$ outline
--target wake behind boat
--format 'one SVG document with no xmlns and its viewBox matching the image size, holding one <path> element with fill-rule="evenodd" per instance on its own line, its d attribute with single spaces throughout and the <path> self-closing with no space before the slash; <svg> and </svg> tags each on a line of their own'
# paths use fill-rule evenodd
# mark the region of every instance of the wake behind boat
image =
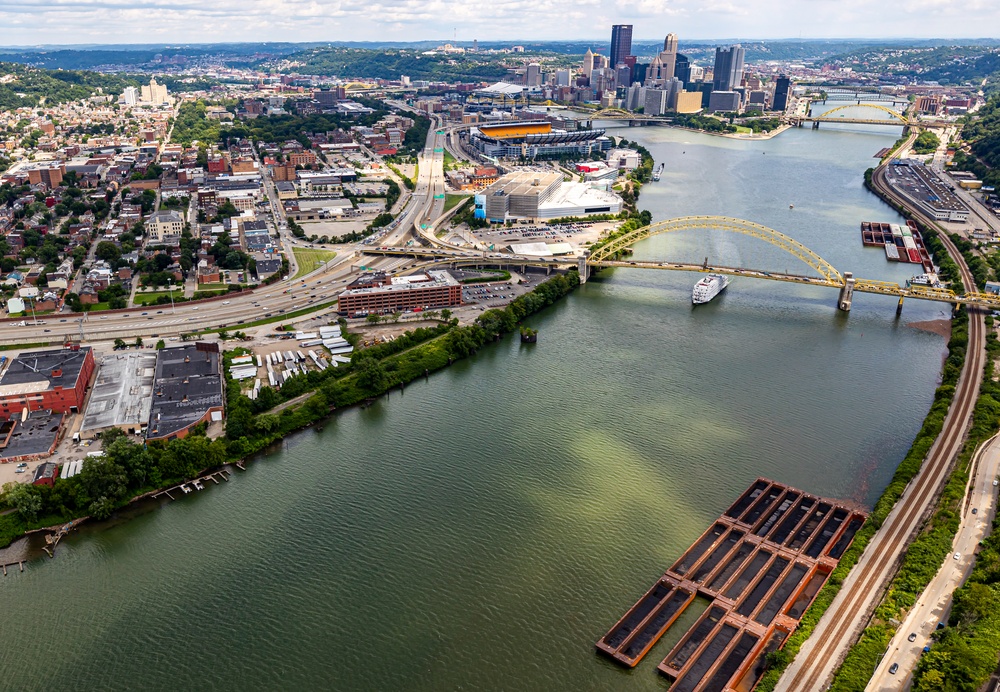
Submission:
<svg viewBox="0 0 1000 692">
<path fill-rule="evenodd" d="M 654 172 L 652 176 L 652 181 L 659 181 L 663 172 L 665 164 L 661 162 Z"/>
<path fill-rule="evenodd" d="M 692 297 L 692 301 L 693 305 L 705 304 L 711 301 L 729 285 L 731 279 L 727 276 L 718 274 L 709 274 L 701 279 L 693 288 Z"/>
</svg>

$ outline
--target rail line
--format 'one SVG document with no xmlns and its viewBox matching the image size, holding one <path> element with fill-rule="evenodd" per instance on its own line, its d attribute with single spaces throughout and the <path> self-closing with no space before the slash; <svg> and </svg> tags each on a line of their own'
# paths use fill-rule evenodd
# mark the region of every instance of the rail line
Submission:
<svg viewBox="0 0 1000 692">
<path fill-rule="evenodd" d="M 982 315 L 977 310 L 969 310 L 969 345 L 966 361 L 957 386 L 956 396 L 945 419 L 941 433 L 929 452 L 920 470 L 869 545 L 856 569 L 849 574 L 837 597 L 797 656 L 796 661 L 779 682 L 777 689 L 808 692 L 822 688 L 834 671 L 829 669 L 832 661 L 838 663 L 880 599 L 886 584 L 894 573 L 903 550 L 920 526 L 922 519 L 946 478 L 952 461 L 960 450 L 977 397 L 985 355 L 985 326 Z M 975 283 L 963 258 L 946 234 L 942 233 L 940 238 L 958 265 L 964 282 L 974 287 Z M 895 201 L 902 202 L 884 182 L 881 165 L 874 173 L 876 183 Z M 917 214 L 929 226 L 929 220 Z"/>
</svg>

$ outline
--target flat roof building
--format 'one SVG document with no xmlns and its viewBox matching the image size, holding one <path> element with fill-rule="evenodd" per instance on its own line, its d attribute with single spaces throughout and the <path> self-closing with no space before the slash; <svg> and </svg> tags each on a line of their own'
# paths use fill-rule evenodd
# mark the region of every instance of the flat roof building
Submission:
<svg viewBox="0 0 1000 692">
<path fill-rule="evenodd" d="M 95 369 L 94 357 L 91 347 L 77 347 L 45 351 L 29 351 L 16 356 L 0 377 L 0 418 L 7 418 L 12 414 L 19 415 L 26 407 L 29 411 L 50 410 L 61 413 L 81 411 L 83 407 L 86 391 Z"/>
<path fill-rule="evenodd" d="M 157 353 L 153 351 L 114 352 L 101 358 L 93 390 L 89 399 L 80 431 L 81 437 L 90 439 L 111 428 L 119 428 L 128 433 L 138 433 L 145 430 L 149 421 Z"/>
<path fill-rule="evenodd" d="M 429 270 L 419 274 L 401 277 L 390 277 L 381 271 L 362 275 L 339 296 L 338 309 L 339 314 L 351 317 L 407 311 L 416 311 L 462 305 L 462 286 L 446 271 Z"/>
<path fill-rule="evenodd" d="M 531 159 L 570 155 L 588 156 L 595 152 L 605 151 L 611 148 L 612 143 L 603 129 L 569 131 L 553 129 L 552 123 L 545 121 L 522 122 L 480 126 L 472 131 L 470 139 L 471 146 L 491 158 Z"/>
<path fill-rule="evenodd" d="M 564 182 L 562 172 L 517 171 L 506 175 L 475 197 L 476 216 L 499 224 L 511 219 L 530 219 L 534 220 L 600 214 L 619 214 L 623 202 L 617 194 L 582 183 Z"/>
<path fill-rule="evenodd" d="M 224 384 L 221 368 L 221 356 L 218 344 L 200 342 L 192 344 L 158 350 L 157 354 L 153 384 L 152 402 L 146 440 L 184 438 L 197 424 L 221 419 L 224 408 Z"/>
</svg>

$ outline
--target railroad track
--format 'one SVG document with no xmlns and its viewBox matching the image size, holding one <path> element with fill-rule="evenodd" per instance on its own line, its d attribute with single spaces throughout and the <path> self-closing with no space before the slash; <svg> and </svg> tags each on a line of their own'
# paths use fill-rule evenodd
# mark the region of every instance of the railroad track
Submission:
<svg viewBox="0 0 1000 692">
<path fill-rule="evenodd" d="M 948 476 L 952 461 L 960 451 L 977 397 L 985 359 L 985 325 L 982 314 L 976 309 L 969 308 L 969 340 L 966 359 L 956 390 L 956 394 L 939 435 L 920 470 L 869 545 L 855 569 L 848 575 L 839 593 L 790 667 L 779 681 L 777 689 L 792 692 L 811 692 L 824 688 L 851 644 L 867 622 L 889 581 L 895 573 L 903 552 L 920 526 Z M 968 286 L 975 286 L 974 280 L 961 255 L 946 234 L 940 233 L 940 237 L 947 250 L 959 266 L 963 281 Z M 885 184 L 883 166 L 873 173 L 873 183 L 899 204 L 905 203 Z M 934 224 L 920 214 L 915 214 L 927 225 Z"/>
</svg>

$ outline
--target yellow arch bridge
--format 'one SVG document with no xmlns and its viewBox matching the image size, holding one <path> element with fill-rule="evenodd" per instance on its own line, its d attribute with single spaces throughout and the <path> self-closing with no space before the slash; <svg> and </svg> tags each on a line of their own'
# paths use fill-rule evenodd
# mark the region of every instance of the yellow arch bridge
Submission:
<svg viewBox="0 0 1000 692">
<path fill-rule="evenodd" d="M 806 122 L 811 122 L 815 130 L 822 123 L 867 124 L 901 126 L 913 126 L 918 125 L 919 121 L 912 121 L 897 111 L 882 105 L 867 103 L 858 104 L 850 103 L 830 109 L 818 116 L 793 117 L 792 121 L 800 127 Z M 847 112 L 858 109 L 863 109 L 879 111 L 890 116 L 889 118 L 879 117 L 865 118 L 849 117 Z"/>
<path fill-rule="evenodd" d="M 606 242 L 578 260 L 581 281 L 586 282 L 590 270 L 608 267 L 618 267 L 715 273 L 769 280 L 830 287 L 839 290 L 838 309 L 850 311 L 854 292 L 871 293 L 899 297 L 899 310 L 905 298 L 911 298 L 985 307 L 995 309 L 1000 308 L 1000 296 L 976 292 L 960 295 L 948 288 L 917 285 L 903 286 L 890 282 L 856 278 L 849 272 L 841 273 L 828 262 L 798 241 L 773 229 L 742 219 L 717 216 L 691 216 L 671 219 L 640 228 Z M 621 259 L 636 242 L 667 233 L 704 229 L 712 229 L 749 236 L 766 242 L 784 251 L 803 263 L 812 273 L 793 274 L 738 267 L 717 266 L 708 264 L 688 264 L 666 261 Z"/>
</svg>

